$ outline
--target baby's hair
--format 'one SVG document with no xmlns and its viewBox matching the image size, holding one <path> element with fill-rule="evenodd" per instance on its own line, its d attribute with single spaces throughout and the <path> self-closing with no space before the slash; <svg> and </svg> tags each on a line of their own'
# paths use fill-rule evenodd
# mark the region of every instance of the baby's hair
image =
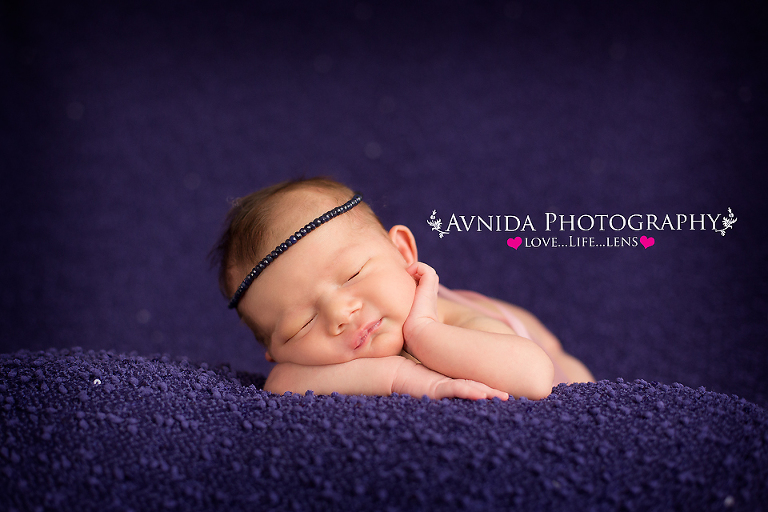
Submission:
<svg viewBox="0 0 768 512">
<path fill-rule="evenodd" d="M 279 204 L 279 199 L 286 193 L 297 190 L 308 189 L 318 190 L 330 197 L 338 204 L 342 204 L 352 198 L 354 192 L 343 184 L 326 177 L 316 177 L 297 179 L 283 182 L 264 188 L 232 202 L 232 206 L 226 217 L 225 229 L 211 253 L 210 258 L 213 266 L 218 266 L 219 287 L 223 295 L 229 299 L 243 276 L 236 277 L 231 275 L 232 270 L 243 268 L 249 269 L 263 257 L 272 247 L 268 245 L 273 235 L 271 227 L 275 220 L 275 212 Z M 363 202 L 357 207 L 367 216 L 381 227 L 381 223 L 368 205 Z"/>
</svg>

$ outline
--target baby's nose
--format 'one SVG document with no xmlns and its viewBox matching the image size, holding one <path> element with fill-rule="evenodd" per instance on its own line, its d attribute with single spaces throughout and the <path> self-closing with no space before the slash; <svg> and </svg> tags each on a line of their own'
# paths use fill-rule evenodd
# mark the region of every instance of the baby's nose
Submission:
<svg viewBox="0 0 768 512">
<path fill-rule="evenodd" d="M 345 330 L 357 311 L 361 310 L 361 302 L 355 297 L 349 294 L 340 294 L 328 303 L 330 323 L 329 327 L 333 335 L 339 334 Z"/>
</svg>

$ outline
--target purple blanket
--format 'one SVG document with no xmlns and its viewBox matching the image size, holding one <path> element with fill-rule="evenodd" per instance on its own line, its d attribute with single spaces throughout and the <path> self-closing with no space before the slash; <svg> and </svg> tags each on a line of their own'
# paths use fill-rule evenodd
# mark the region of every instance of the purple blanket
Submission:
<svg viewBox="0 0 768 512">
<path fill-rule="evenodd" d="M 524 400 L 498 401 L 429 400 L 406 396 L 381 397 L 292 395 L 276 396 L 257 388 L 264 381 L 258 375 L 238 374 L 225 367 L 213 370 L 163 356 L 147 357 L 76 349 L 4 355 L 0 360 L 0 507 L 4 510 L 478 510 L 729 510 L 760 510 L 768 500 L 768 417 L 764 409 L 740 398 L 677 385 L 621 380 L 557 387 L 547 399 L 537 402 Z"/>
</svg>

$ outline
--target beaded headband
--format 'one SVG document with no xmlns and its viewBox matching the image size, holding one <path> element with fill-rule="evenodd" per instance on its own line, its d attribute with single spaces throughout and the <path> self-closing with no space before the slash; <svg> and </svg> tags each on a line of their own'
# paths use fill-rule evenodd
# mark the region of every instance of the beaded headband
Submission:
<svg viewBox="0 0 768 512">
<path fill-rule="evenodd" d="M 342 205 L 330 210 L 307 224 L 288 238 L 257 264 L 245 278 L 239 286 L 228 305 L 230 309 L 236 308 L 240 300 L 252 283 L 268 265 L 291 246 L 316 228 L 335 217 L 348 211 L 362 201 L 362 196 L 356 193 L 353 198 Z"/>
</svg>

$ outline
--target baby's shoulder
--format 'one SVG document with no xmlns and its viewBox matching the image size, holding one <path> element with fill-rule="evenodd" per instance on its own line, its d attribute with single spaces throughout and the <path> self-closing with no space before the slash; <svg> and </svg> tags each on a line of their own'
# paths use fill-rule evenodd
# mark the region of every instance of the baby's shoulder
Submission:
<svg viewBox="0 0 768 512">
<path fill-rule="evenodd" d="M 443 299 L 444 323 L 448 325 L 482 331 L 506 334 L 516 334 L 512 327 L 499 318 L 501 315 L 494 314 L 496 310 L 494 304 L 490 302 L 482 306 L 485 310 L 470 306 L 447 299 Z"/>
<path fill-rule="evenodd" d="M 490 317 L 478 314 L 471 318 L 470 318 L 459 327 L 480 331 L 504 334 L 510 334 L 514 335 L 518 334 L 511 326 L 500 320 Z"/>
</svg>

